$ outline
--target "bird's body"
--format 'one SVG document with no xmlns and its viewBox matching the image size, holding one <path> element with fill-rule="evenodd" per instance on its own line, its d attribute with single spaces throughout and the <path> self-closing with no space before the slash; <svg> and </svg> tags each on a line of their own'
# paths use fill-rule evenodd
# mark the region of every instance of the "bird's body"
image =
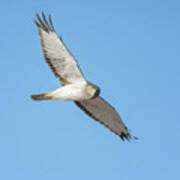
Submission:
<svg viewBox="0 0 180 180">
<path fill-rule="evenodd" d="M 46 93 L 30 96 L 35 100 L 42 100 L 53 99 L 74 101 L 76 105 L 91 117 L 99 122 L 104 125 L 116 134 L 121 137 L 122 140 L 126 139 L 129 140 L 131 136 L 128 130 L 122 121 L 119 115 L 115 109 L 100 96 L 100 88 L 97 86 L 86 80 L 79 67 L 76 60 L 67 48 L 63 42 L 61 37 L 59 38 L 56 33 L 50 15 L 49 18 L 49 23 L 47 20 L 43 12 L 42 15 L 42 20 L 38 14 L 35 22 L 38 28 L 43 52 L 46 61 L 56 77 L 58 77 L 61 83 L 62 87 L 61 87 L 54 91 Z"/>
<path fill-rule="evenodd" d="M 85 88 L 86 90 L 86 84 L 70 84 L 66 85 L 52 92 L 52 97 L 53 95 L 55 99 L 63 100 L 74 101 L 79 101 L 90 98 L 88 97 L 86 97 L 86 93 L 87 95 Z"/>
<path fill-rule="evenodd" d="M 34 95 L 31 97 L 35 100 L 55 99 L 62 100 L 74 101 L 78 101 L 87 100 L 92 98 L 98 95 L 97 93 L 98 89 L 94 88 L 94 87 L 87 83 L 78 83 L 74 84 L 70 84 L 63 86 L 59 88 L 54 91 L 47 93 L 41 94 L 41 96 L 39 95 Z"/>
</svg>

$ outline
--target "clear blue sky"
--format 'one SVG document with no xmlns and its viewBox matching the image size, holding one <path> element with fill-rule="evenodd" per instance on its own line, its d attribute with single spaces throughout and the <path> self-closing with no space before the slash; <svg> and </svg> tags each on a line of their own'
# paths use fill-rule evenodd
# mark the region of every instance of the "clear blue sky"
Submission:
<svg viewBox="0 0 180 180">
<path fill-rule="evenodd" d="M 0 12 L 1 31 L 0 44 L 1 53 L 0 62 L 0 92 L 1 96 L 0 111 L 0 179 L 5 180 L 85 180 L 107 180 L 111 179 L 136 180 L 159 180 L 180 179 L 179 169 L 180 161 L 180 39 L 180 2 L 173 0 L 154 0 L 150 1 L 136 0 L 125 1 L 120 0 L 104 1 L 78 1 L 52 0 L 10 1 L 1 1 Z M 46 14 L 51 13 L 56 30 L 63 38 L 65 42 L 78 61 L 85 75 L 88 79 L 101 87 L 102 96 L 108 100 L 119 112 L 133 135 L 139 137 L 138 141 L 125 143 L 103 126 L 92 120 L 82 112 L 71 102 L 57 101 L 34 102 L 28 97 L 32 94 L 55 90 L 59 85 L 58 80 L 54 78 L 43 58 L 38 33 L 33 21 L 36 12 L 41 12 L 43 9 Z"/>
</svg>

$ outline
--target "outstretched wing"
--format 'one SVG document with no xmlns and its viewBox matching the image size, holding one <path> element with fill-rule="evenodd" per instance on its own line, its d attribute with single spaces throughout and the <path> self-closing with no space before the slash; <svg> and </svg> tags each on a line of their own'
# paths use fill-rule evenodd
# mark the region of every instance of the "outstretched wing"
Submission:
<svg viewBox="0 0 180 180">
<path fill-rule="evenodd" d="M 42 13 L 42 20 L 38 14 L 36 15 L 38 20 L 34 20 L 34 21 L 38 28 L 41 42 L 41 44 L 44 56 L 46 61 L 55 75 L 56 77 L 60 78 L 62 85 L 79 82 L 86 82 L 86 81 L 76 61 L 73 56 L 62 41 L 62 38 L 59 38 L 55 31 L 51 18 L 50 14 L 49 17 L 49 23 L 47 20 L 43 12 Z"/>
<path fill-rule="evenodd" d="M 119 136 L 124 142 L 124 139 L 129 140 L 131 137 L 130 133 L 129 133 L 127 128 L 122 121 L 119 115 L 113 107 L 109 104 L 102 98 L 99 96 L 93 99 L 81 101 L 76 101 L 75 104 L 91 117 L 102 124 L 108 128 L 113 132 Z"/>
</svg>

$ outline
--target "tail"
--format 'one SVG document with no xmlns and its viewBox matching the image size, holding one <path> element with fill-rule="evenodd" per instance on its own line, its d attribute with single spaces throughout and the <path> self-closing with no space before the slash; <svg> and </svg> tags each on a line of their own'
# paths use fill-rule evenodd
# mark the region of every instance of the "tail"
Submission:
<svg viewBox="0 0 180 180">
<path fill-rule="evenodd" d="M 49 94 L 51 93 L 42 93 L 44 94 L 32 95 L 31 98 L 36 101 L 43 100 L 54 99 L 52 95 Z"/>
</svg>

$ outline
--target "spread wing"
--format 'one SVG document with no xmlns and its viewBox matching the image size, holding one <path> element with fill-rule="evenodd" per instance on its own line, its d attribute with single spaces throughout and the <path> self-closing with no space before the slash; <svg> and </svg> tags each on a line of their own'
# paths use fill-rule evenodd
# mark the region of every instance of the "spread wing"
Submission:
<svg viewBox="0 0 180 180">
<path fill-rule="evenodd" d="M 108 128 L 113 132 L 119 136 L 124 141 L 125 139 L 128 140 L 132 137 L 131 136 L 127 128 L 122 121 L 119 115 L 113 107 L 109 104 L 102 98 L 99 96 L 93 99 L 81 101 L 76 101 L 75 104 L 91 117 L 102 124 Z"/>
<path fill-rule="evenodd" d="M 86 81 L 76 61 L 73 56 L 67 48 L 62 40 L 62 38 L 59 38 L 55 31 L 51 18 L 50 14 L 49 17 L 49 23 L 47 20 L 43 12 L 42 13 L 42 20 L 38 14 L 36 15 L 38 20 L 34 20 L 34 21 L 38 28 L 41 42 L 41 44 L 44 56 L 46 61 L 53 72 L 55 76 L 59 78 L 62 84 L 63 85 L 71 83 L 82 82 L 86 82 Z"/>
</svg>

